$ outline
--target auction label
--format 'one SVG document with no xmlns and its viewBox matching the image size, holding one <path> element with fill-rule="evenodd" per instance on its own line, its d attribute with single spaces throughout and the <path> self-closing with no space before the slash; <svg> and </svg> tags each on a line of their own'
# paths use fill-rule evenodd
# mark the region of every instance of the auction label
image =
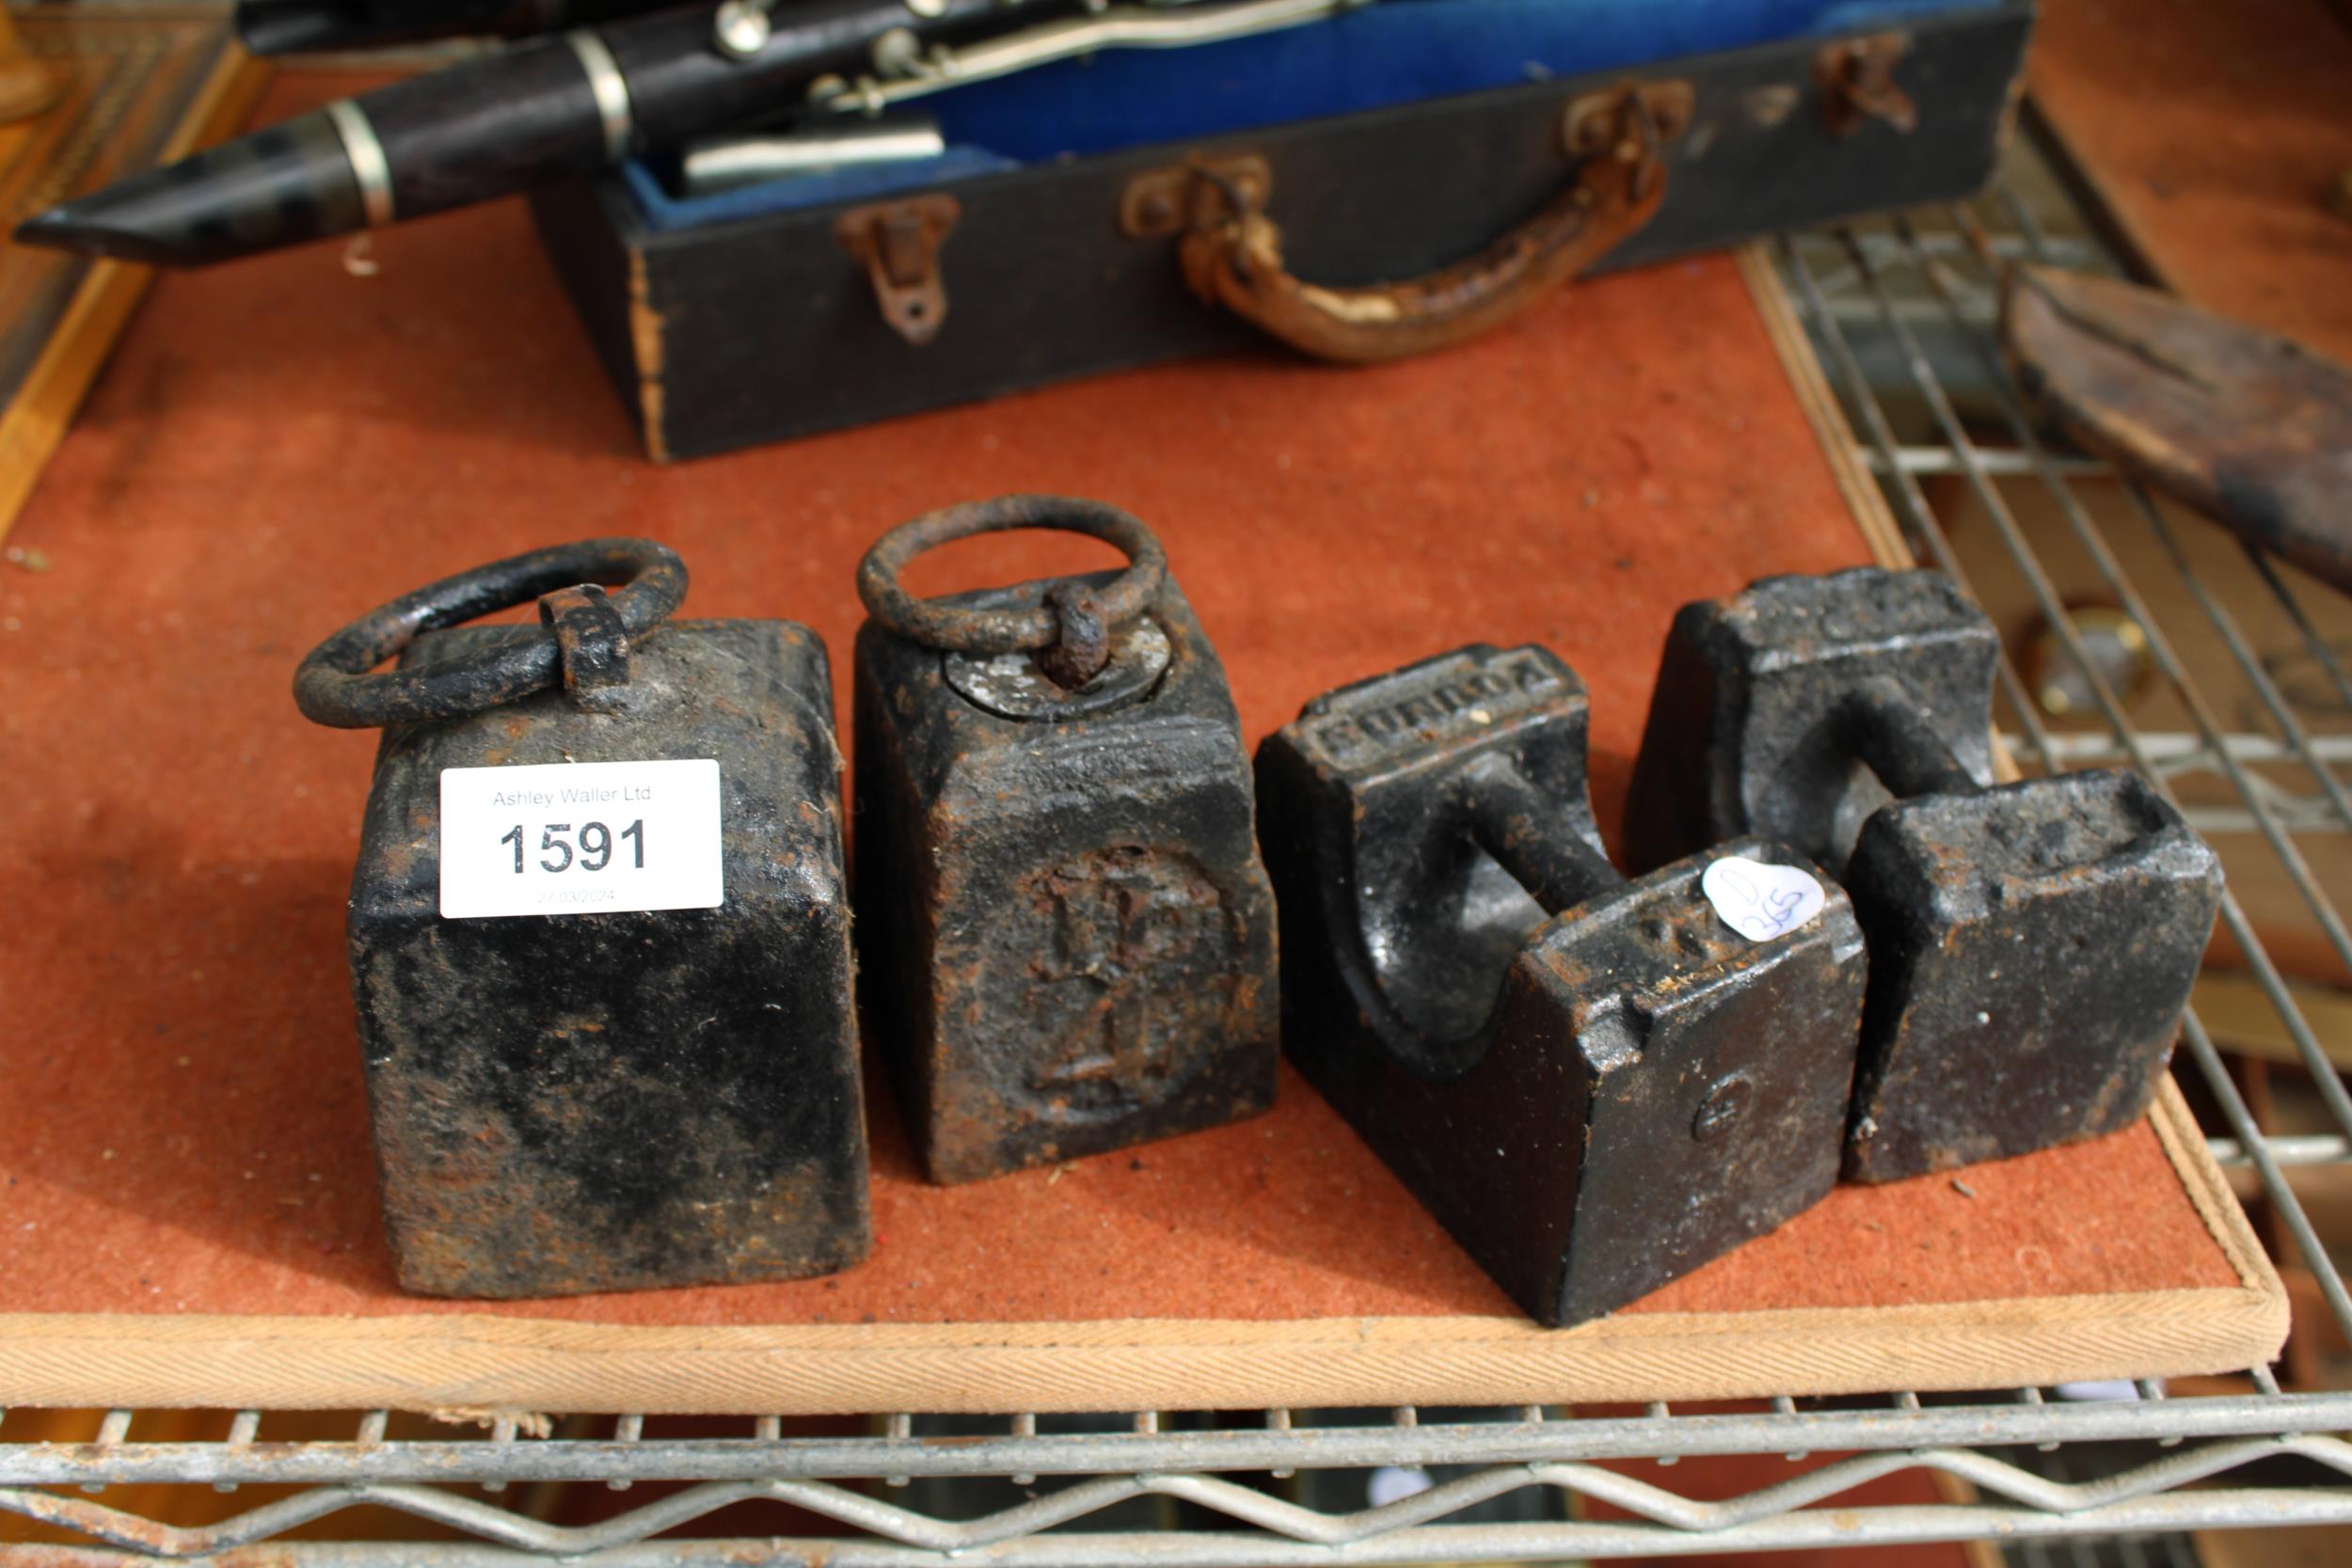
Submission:
<svg viewBox="0 0 2352 1568">
<path fill-rule="evenodd" d="M 714 759 L 452 768 L 440 773 L 440 914 L 467 918 L 715 908 L 723 902 L 719 763 Z"/>
<path fill-rule="evenodd" d="M 1819 880 L 1802 868 L 1760 862 L 1741 856 L 1726 856 L 1710 863 L 1702 874 L 1701 890 L 1721 919 L 1753 942 L 1764 942 L 1805 926 L 1820 914 L 1825 906 L 1825 893 Z"/>
</svg>

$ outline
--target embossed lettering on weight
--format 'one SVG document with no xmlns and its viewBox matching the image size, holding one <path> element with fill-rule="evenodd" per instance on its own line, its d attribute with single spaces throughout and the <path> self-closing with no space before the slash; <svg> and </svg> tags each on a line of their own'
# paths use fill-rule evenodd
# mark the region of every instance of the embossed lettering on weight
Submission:
<svg viewBox="0 0 2352 1568">
<path fill-rule="evenodd" d="M 1045 1094 L 1094 1079 L 1133 1085 L 1164 1071 L 1166 1040 L 1152 1027 L 1151 927 L 1155 889 L 1149 863 L 1137 857 L 1134 864 L 1113 863 L 1074 878 L 1063 867 L 1047 879 L 1054 937 L 1035 964 L 1041 981 L 1048 986 L 1068 983 L 1081 988 L 1084 998 L 1056 1053 L 1042 1063 L 1031 1087 Z"/>
<path fill-rule="evenodd" d="M 1534 653 L 1522 650 L 1479 664 L 1453 660 L 1342 695 L 1332 711 L 1309 728 L 1311 742 L 1334 759 L 1348 763 L 1487 725 L 1530 708 L 1557 689 L 1560 676 Z"/>
<path fill-rule="evenodd" d="M 1720 1080 L 1711 1086 L 1695 1112 L 1692 1128 L 1692 1137 L 1703 1143 L 1716 1142 L 1731 1132 L 1743 1117 L 1756 1093 L 1754 1084 L 1746 1074 L 1735 1072 Z"/>
<path fill-rule="evenodd" d="M 1090 853 L 1019 879 L 1004 928 L 1012 949 L 1023 954 L 1032 983 L 1019 1026 L 1022 1092 L 1069 1114 L 1120 1110 L 1150 1102 L 1165 1092 L 1172 1070 L 1190 1056 L 1197 1039 L 1223 1028 L 1228 995 L 1216 979 L 1229 972 L 1235 949 L 1222 897 L 1189 857 L 1164 849 L 1121 846 Z"/>
</svg>

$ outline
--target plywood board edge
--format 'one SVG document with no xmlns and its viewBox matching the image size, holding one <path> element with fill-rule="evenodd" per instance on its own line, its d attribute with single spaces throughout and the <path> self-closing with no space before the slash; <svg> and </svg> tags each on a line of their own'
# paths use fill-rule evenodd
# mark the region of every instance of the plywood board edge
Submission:
<svg viewBox="0 0 2352 1568">
<path fill-rule="evenodd" d="M 2278 1299 L 2282 1314 L 2286 1297 L 2283 1284 L 2260 1242 L 2171 1076 L 2168 1073 L 2161 1081 L 2149 1116 L 2159 1141 L 2192 1204 L 2248 1290 Z"/>
<path fill-rule="evenodd" d="M 1856 438 L 1775 267 L 1766 243 L 1743 245 L 1736 253 L 1737 264 L 1789 383 L 1813 429 L 1836 484 L 1877 565 L 1908 569 L 1918 564 L 1880 486 L 1860 456 Z"/>
<path fill-rule="evenodd" d="M 2287 1298 L 2224 1189 L 2204 1192 L 2199 1205 L 2249 1283 L 2217 1288 L 1904 1306 L 1696 1314 L 1630 1313 L 1558 1332 L 1499 1317 L 1383 1317 L 1242 1323 L 1143 1319 L 1076 1323 L 644 1327 L 455 1314 L 365 1318 L 83 1315 L 0 1315 L 0 1400 L 9 1403 L 147 1407 L 200 1405 L 795 1415 L 884 1410 L 965 1412 L 1692 1400 L 2010 1386 L 2106 1378 L 2176 1376 L 2242 1370 L 2274 1356 L 2287 1331 Z M 2208 1173 L 2184 1170 L 2194 1199 Z"/>
</svg>

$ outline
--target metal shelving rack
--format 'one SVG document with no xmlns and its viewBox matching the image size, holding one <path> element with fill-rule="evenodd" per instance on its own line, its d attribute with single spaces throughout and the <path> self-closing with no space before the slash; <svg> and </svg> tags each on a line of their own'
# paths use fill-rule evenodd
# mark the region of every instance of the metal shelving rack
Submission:
<svg viewBox="0 0 2352 1568">
<path fill-rule="evenodd" d="M 482 1434 L 393 1438 L 384 1413 L 357 1416 L 342 1441 L 269 1442 L 259 1413 L 238 1413 L 214 1442 L 141 1440 L 141 1417 L 116 1410 L 88 1443 L 27 1443 L 0 1419 L 0 1509 L 42 1522 L 72 1544 L 0 1549 L 50 1564 L 199 1559 L 266 1542 L 272 1564 L 499 1563 L 595 1553 L 597 1564 L 826 1563 L 841 1568 L 975 1560 L 1002 1565 L 1183 1565 L 1547 1560 L 1994 1538 L 2021 1560 L 2182 1562 L 2185 1529 L 2352 1520 L 2351 1391 L 2284 1393 L 2266 1367 L 2249 1368 L 2233 1392 L 2077 1402 L 2042 1389 L 1703 1411 L 1581 1416 L 1559 1407 L 1456 1411 L 938 1420 L 876 1416 L 849 1437 L 787 1436 L 776 1419 L 743 1419 L 733 1436 L 663 1436 L 636 1416 L 567 1421 L 550 1438 L 525 1438 L 509 1420 Z M 2129 514 L 2181 578 L 2153 610 L 2084 488 L 2119 483 L 2101 464 L 2043 445 L 1991 341 L 1994 277 L 1967 239 L 1978 225 L 1994 254 L 2122 270 L 2058 192 L 2040 152 L 2021 143 L 2002 183 L 1963 211 L 1923 213 L 1783 241 L 1775 258 L 1871 471 L 1920 559 L 1968 575 L 1948 515 L 1966 503 L 2001 542 L 1997 566 L 2055 627 L 2100 722 L 2089 731 L 2049 725 L 2014 664 L 2002 668 L 2000 722 L 2025 771 L 2126 760 L 2167 784 L 2227 784 L 2189 803 L 2194 818 L 2237 851 L 2273 855 L 2326 946 L 2352 974 L 2352 939 L 2304 848 L 2352 828 L 2352 805 L 2329 764 L 2352 753 L 2352 680 L 2290 573 L 2249 551 L 2242 563 L 2266 616 L 2294 628 L 2343 713 L 2297 714 L 2221 592 L 2189 564 L 2176 518 L 2128 485 Z M 2204 1022 L 2191 1013 L 2179 1063 L 2227 1125 L 2216 1155 L 2252 1173 L 2284 1240 L 2344 1335 L 2352 1338 L 2352 1300 L 2298 1200 L 2290 1168 L 2352 1163 L 2352 1105 L 2294 990 L 2234 900 L 2222 919 L 2319 1093 L 2330 1131 L 2265 1137 Z M 2185 731 L 2143 734 L 2084 645 L 2016 508 L 2021 486 L 2039 492 L 2176 693 Z M 2176 648 L 2185 612 L 2227 647 L 2263 722 L 2230 726 Z M 106 1488 L 147 1483 L 180 1489 L 291 1488 L 267 1499 L 216 1498 L 219 1523 L 174 1527 L 110 1500 Z M 823 1523 L 804 1537 L 703 1540 L 664 1535 L 752 1498 L 791 1505 Z M 1769 1483 L 1724 1500 L 1701 1500 L 1672 1486 L 1681 1457 L 1777 1455 Z M 512 1497 L 541 1482 L 659 1494 L 612 1499 L 596 1523 L 549 1524 Z M 1942 1503 L 1822 1506 L 1862 1483 L 1906 1469 L 1940 1472 Z M 1373 1508 L 1334 1506 L 1364 1494 L 1345 1473 L 1383 1466 L 1439 1467 L 1428 1488 Z M 395 1512 L 392 1540 L 278 1538 L 368 1504 Z"/>
</svg>

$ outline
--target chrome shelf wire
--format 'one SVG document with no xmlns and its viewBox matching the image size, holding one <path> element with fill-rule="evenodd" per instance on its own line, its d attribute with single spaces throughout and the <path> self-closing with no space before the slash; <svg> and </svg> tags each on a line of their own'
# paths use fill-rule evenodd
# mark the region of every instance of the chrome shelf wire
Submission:
<svg viewBox="0 0 2352 1568">
<path fill-rule="evenodd" d="M 2249 1391 L 2182 1395 L 2149 1383 L 2095 1402 L 2033 1388 L 1924 1400 L 1905 1391 L 1823 1405 L 1783 1398 L 1739 1413 L 1668 1408 L 1581 1416 L 1554 1407 L 1242 1412 L 1208 1418 L 1130 1412 L 1081 1422 L 1013 1415 L 985 1433 L 897 1415 L 873 1417 L 864 1436 L 795 1436 L 774 1418 L 742 1418 L 734 1435 L 677 1438 L 626 1414 L 529 1439 L 507 1421 L 480 1435 L 394 1437 L 384 1411 L 358 1415 L 347 1441 L 271 1442 L 260 1412 L 235 1413 L 220 1441 L 142 1441 L 134 1412 L 109 1412 L 90 1444 L 25 1442 L 0 1415 L 0 1511 L 41 1522 L 68 1544 L 0 1549 L 51 1565 L 199 1560 L 262 1544 L 289 1568 L 417 1563 L 453 1568 L 581 1558 L 614 1568 L 824 1561 L 837 1568 L 940 1564 L 963 1552 L 1004 1565 L 1369 1563 L 1650 1556 L 1997 1538 L 2024 1563 L 2185 1564 L 2184 1530 L 2352 1520 L 2352 1393 L 2283 1393 L 2267 1367 L 2236 1380 Z M 2085 499 L 2120 483 L 2103 462 L 2047 445 L 1992 342 L 1995 281 L 1970 235 L 1979 230 L 1995 262 L 2032 259 L 2122 270 L 2061 202 L 2037 151 L 2021 142 L 2003 184 L 1965 208 L 1800 236 L 1777 246 L 1782 274 L 1871 471 L 1921 561 L 2038 608 L 2090 697 L 2094 726 L 2053 725 L 2009 658 L 1997 685 L 2009 751 L 2028 772 L 2121 764 L 2141 768 L 2224 845 L 2233 880 L 2266 854 L 2324 949 L 2352 972 L 2352 934 L 2305 850 L 2352 832 L 2352 678 L 2322 627 L 2345 607 L 2248 550 L 2245 582 L 2264 622 L 2288 629 L 2346 721 L 2300 714 L 2248 634 L 2249 611 L 2193 563 L 2182 523 L 2129 485 L 2122 513 Z M 2296 991 L 2234 899 L 2223 914 L 2261 995 L 2318 1091 L 2327 1127 L 2264 1133 L 2201 1016 L 2186 1020 L 2184 1050 L 2225 1126 L 2215 1156 L 2253 1178 L 2328 1313 L 2352 1338 L 2352 1299 L 2286 1173 L 2352 1165 L 2352 1105 Z M 2019 504 L 2027 494 L 2056 512 L 2056 540 L 2133 622 L 2186 728 L 2143 731 L 2080 638 Z M 162 1524 L 108 1496 L 124 1485 L 282 1491 L 200 1527 Z M 1788 1472 L 1745 1495 L 1704 1501 L 1676 1490 L 1679 1469 L 1604 1464 L 1718 1455 L 1769 1455 Z M 761 1498 L 825 1520 L 822 1536 L 707 1541 L 669 1537 L 724 1508 Z M 1906 1470 L 1948 1476 L 1973 1502 L 1825 1507 L 1864 1482 Z M 1297 1496 L 1364 1497 L 1349 1471 L 1420 1468 L 1430 1484 L 1375 1507 L 1307 1506 Z M 2182 638 L 2218 643 L 2252 702 L 2227 711 L 2180 650 Z M 383 1541 L 279 1539 L 362 1506 L 388 1511 L 400 1527 Z M 552 1524 L 515 1500 L 544 1489 L 624 1492 L 658 1484 Z M 1188 1528 L 1121 1530 L 1103 1522 L 1137 1498 L 1184 1506 Z M 1962 549 L 1953 534 L 1962 506 L 2000 550 Z M 1534 1490 L 1550 1512 L 1496 1517 L 1495 1504 Z"/>
</svg>

